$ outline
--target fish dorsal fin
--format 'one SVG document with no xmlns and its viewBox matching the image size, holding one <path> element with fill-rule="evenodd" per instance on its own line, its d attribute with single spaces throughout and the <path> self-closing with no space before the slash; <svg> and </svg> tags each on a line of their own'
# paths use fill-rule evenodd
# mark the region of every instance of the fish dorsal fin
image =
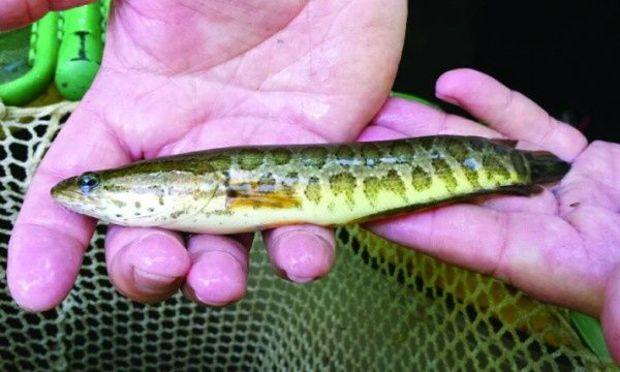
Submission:
<svg viewBox="0 0 620 372">
<path fill-rule="evenodd" d="M 511 139 L 493 138 L 494 139 L 489 139 L 489 142 L 504 146 L 510 147 L 512 148 L 516 148 L 518 141 L 516 140 Z"/>
</svg>

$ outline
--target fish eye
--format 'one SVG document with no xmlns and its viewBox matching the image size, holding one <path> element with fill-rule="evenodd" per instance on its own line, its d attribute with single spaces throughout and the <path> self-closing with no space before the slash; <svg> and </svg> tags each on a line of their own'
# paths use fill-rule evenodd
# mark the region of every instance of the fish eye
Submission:
<svg viewBox="0 0 620 372">
<path fill-rule="evenodd" d="M 99 184 L 100 180 L 99 181 L 99 177 L 96 173 L 88 172 L 83 174 L 79 177 L 77 181 L 79 186 L 83 193 L 87 193 L 91 191 L 96 188 Z"/>
</svg>

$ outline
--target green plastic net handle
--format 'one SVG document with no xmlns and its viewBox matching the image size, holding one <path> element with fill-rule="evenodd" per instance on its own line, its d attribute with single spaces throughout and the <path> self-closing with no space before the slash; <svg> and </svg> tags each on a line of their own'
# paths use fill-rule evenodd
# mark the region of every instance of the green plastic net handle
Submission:
<svg viewBox="0 0 620 372">
<path fill-rule="evenodd" d="M 59 49 L 55 80 L 58 91 L 65 99 L 76 101 L 81 99 L 90 87 L 99 69 L 103 52 L 101 3 L 96 2 L 61 12 L 60 49 Z"/>
<path fill-rule="evenodd" d="M 6 105 L 23 105 L 35 98 L 44 92 L 52 80 L 58 53 L 58 40 L 57 36 L 58 22 L 58 14 L 54 12 L 50 12 L 40 20 L 31 26 L 31 43 L 29 59 L 32 67 L 26 74 L 12 81 L 0 85 L 0 97 Z"/>
</svg>

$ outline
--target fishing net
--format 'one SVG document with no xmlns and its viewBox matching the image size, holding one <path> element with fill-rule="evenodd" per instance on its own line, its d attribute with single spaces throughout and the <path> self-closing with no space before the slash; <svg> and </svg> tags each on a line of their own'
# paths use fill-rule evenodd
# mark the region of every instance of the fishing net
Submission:
<svg viewBox="0 0 620 372">
<path fill-rule="evenodd" d="M 31 175 L 53 137 L 75 105 L 66 103 L 26 109 L 7 107 L 0 134 L 0 281 L 0 370 L 312 370 L 316 369 L 355 370 L 596 370 L 613 369 L 612 365 L 603 363 L 589 350 L 571 327 L 567 310 L 542 304 L 498 281 L 444 264 L 429 257 L 387 242 L 356 226 L 338 230 L 337 264 L 328 278 L 308 285 L 296 285 L 279 278 L 273 273 L 259 238 L 252 249 L 248 296 L 235 305 L 222 309 L 202 307 L 188 301 L 178 294 L 162 304 L 146 306 L 129 301 L 114 290 L 106 275 L 103 247 L 104 226 L 99 226 L 88 251 L 77 283 L 67 299 L 55 310 L 39 314 L 23 313 L 10 299 L 5 281 L 7 242 Z"/>
</svg>

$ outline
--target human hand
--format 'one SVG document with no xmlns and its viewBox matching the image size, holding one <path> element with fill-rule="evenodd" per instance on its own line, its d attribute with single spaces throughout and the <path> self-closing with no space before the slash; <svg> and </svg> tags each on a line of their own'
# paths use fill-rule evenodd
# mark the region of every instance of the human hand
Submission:
<svg viewBox="0 0 620 372">
<path fill-rule="evenodd" d="M 568 125 L 555 120 L 529 99 L 508 89 L 488 76 L 472 70 L 455 70 L 445 74 L 437 81 L 436 92 L 439 99 L 458 105 L 489 126 L 484 126 L 456 116 L 446 114 L 418 103 L 394 100 L 387 103 L 375 120 L 361 135 L 361 140 L 444 134 L 474 135 L 517 139 L 519 148 L 547 150 L 572 163 L 572 169 L 560 183 L 536 196 L 501 196 L 479 199 L 475 202 L 444 207 L 369 224 L 371 230 L 388 239 L 454 264 L 496 277 L 541 300 L 579 310 L 601 318 L 607 341 L 616 362 L 620 361 L 620 144 L 598 141 L 588 144 L 584 136 Z"/>
<path fill-rule="evenodd" d="M 115 167 L 135 160 L 203 149 L 244 144 L 353 141 L 382 105 L 391 89 L 402 47 L 406 17 L 405 0 L 385 1 L 230 1 L 116 1 L 109 21 L 103 62 L 95 82 L 47 152 L 32 181 L 10 239 L 8 257 L 8 286 L 15 301 L 26 310 L 39 311 L 54 307 L 68 294 L 77 276 L 83 255 L 95 228 L 95 220 L 69 212 L 53 202 L 49 189 L 61 179 L 92 169 Z M 120 292 L 139 302 L 160 302 L 182 287 L 188 297 L 203 304 L 224 305 L 243 297 L 246 289 L 250 236 L 192 235 L 186 247 L 180 235 L 163 229 L 110 227 L 106 240 L 106 263 L 111 280 Z M 333 263 L 334 239 L 332 231 L 314 226 L 288 226 L 266 233 L 267 248 L 276 270 L 296 282 L 306 282 L 325 275 Z M 10 23 L 1 11 L 0 25 Z"/>
<path fill-rule="evenodd" d="M 0 31 L 4 31 L 25 26 L 40 19 L 49 11 L 53 11 L 62 10 L 90 3 L 96 0 L 3 0 L 0 4 Z"/>
</svg>

